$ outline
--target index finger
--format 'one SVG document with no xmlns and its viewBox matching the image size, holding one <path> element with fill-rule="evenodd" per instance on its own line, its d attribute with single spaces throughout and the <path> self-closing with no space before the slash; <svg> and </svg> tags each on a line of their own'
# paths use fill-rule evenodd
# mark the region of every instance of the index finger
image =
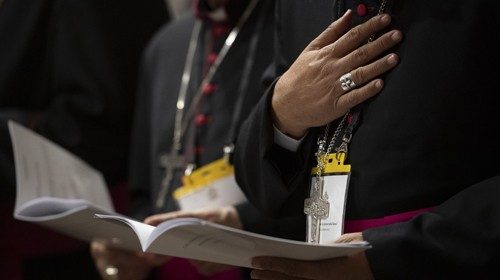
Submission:
<svg viewBox="0 0 500 280">
<path fill-rule="evenodd" d="M 144 223 L 151 225 L 156 226 L 161 223 L 165 221 L 177 218 L 184 216 L 183 215 L 182 211 L 174 211 L 176 212 L 171 212 L 153 215 L 149 217 L 147 217 L 144 221 Z"/>
<path fill-rule="evenodd" d="M 329 26 L 317 37 L 312 41 L 310 43 L 306 48 L 306 50 L 315 50 L 320 49 L 331 44 L 337 40 L 348 31 L 352 17 L 352 11 L 348 10 L 342 17 L 335 21 Z"/>
<path fill-rule="evenodd" d="M 156 226 L 161 223 L 166 221 L 178 218 L 184 218 L 193 217 L 202 219 L 206 218 L 206 214 L 204 210 L 185 211 L 179 210 L 181 211 L 177 211 L 160 214 L 153 215 L 149 217 L 147 217 L 144 221 L 144 223 L 151 225 Z"/>
<path fill-rule="evenodd" d="M 392 18 L 387 14 L 381 14 L 383 15 L 376 16 L 372 18 L 366 22 L 357 26 L 353 28 L 336 41 L 325 48 L 329 48 L 332 52 L 335 51 L 335 56 L 340 58 L 345 56 L 353 51 L 361 45 L 366 43 L 369 40 L 370 36 L 374 34 L 388 26 Z"/>
</svg>

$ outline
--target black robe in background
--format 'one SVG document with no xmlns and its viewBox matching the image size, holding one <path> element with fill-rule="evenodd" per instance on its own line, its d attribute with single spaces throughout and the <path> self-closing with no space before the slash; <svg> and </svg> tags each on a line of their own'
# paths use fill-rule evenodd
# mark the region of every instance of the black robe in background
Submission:
<svg viewBox="0 0 500 280">
<path fill-rule="evenodd" d="M 11 159 L 10 142 L 5 121 L 12 119 L 32 128 L 76 154 L 104 174 L 109 185 L 126 179 L 129 140 L 134 98 L 136 91 L 140 55 L 146 43 L 152 35 L 169 17 L 163 0 L 134 1 L 68 0 L 6 0 L 0 10 L 0 122 L 1 171 L 2 192 L 13 192 L 13 169 Z"/>
<path fill-rule="evenodd" d="M 86 244 L 35 225 L 14 220 L 12 216 L 15 192 L 15 176 L 10 139 L 6 124 L 7 120 L 12 119 L 34 129 L 82 158 L 104 174 L 107 182 L 111 187 L 126 180 L 128 151 L 134 97 L 136 92 L 138 67 L 142 50 L 149 38 L 169 17 L 162 0 L 4 0 L 0 8 L 0 226 L 2 233 L 0 260 L 1 279 L 99 279 Z M 124 205 L 115 205 L 120 212 Z M 110 189 L 121 191 L 120 187 Z"/>
<path fill-rule="evenodd" d="M 180 179 L 184 170 L 178 170 L 172 184 L 164 209 L 158 209 L 154 207 L 165 171 L 160 164 L 160 157 L 170 151 L 171 147 L 179 88 L 195 17 L 190 13 L 167 25 L 156 35 L 147 48 L 143 60 L 132 143 L 130 174 L 130 181 L 133 200 L 132 215 L 140 220 L 157 212 L 165 212 L 177 210 L 177 206 L 171 195 L 173 190 L 181 186 Z M 250 82 L 245 94 L 244 104 L 241 115 L 243 120 L 262 96 L 263 90 L 260 85 L 261 76 L 272 58 L 273 14 L 273 4 L 262 0 L 239 34 L 233 46 L 220 66 L 212 82 L 217 89 L 208 96 L 204 96 L 198 111 L 210 120 L 205 123 L 196 125 L 193 121 L 186 138 L 194 138 L 194 142 L 184 138 L 184 148 L 188 153 L 196 152 L 195 163 L 200 167 L 222 157 L 223 146 L 227 141 L 235 104 L 239 94 L 238 89 L 249 48 L 249 43 L 256 32 L 257 22 L 265 5 L 269 8 L 265 13 L 265 26 L 260 32 L 255 58 L 249 78 Z M 246 230 L 295 239 L 303 239 L 304 233 L 302 229 L 305 223 L 304 217 L 292 218 L 281 222 L 265 218 L 249 202 L 236 207 Z M 212 31 L 209 24 L 204 22 L 188 91 L 186 104 L 190 104 L 191 100 L 201 81 L 202 68 L 208 52 L 205 41 Z M 244 1 L 232 1 L 236 3 Z M 223 42 L 224 38 L 218 40 Z"/>
<path fill-rule="evenodd" d="M 442 0 L 410 1 L 390 1 L 388 6 L 392 19 L 391 27 L 402 30 L 405 40 L 393 49 L 401 58 L 400 64 L 384 76 L 385 86 L 381 93 L 363 104 L 360 122 L 349 146 L 348 163 L 353 166 L 347 201 L 346 220 L 355 220 L 376 218 L 429 207 L 437 207 L 431 212 L 422 214 L 407 222 L 365 230 L 362 236 L 374 246 L 366 253 L 376 279 L 443 279 L 469 277 L 476 279 L 500 273 L 500 176 L 500 138 L 497 131 L 500 123 L 498 74 L 500 70 L 498 27 L 500 5 L 498 1 L 478 0 L 446 1 Z M 234 159 L 237 180 L 249 199 L 260 209 L 274 216 L 296 215 L 303 212 L 303 202 L 309 192 L 310 170 L 314 163 L 315 142 L 321 129 L 311 129 L 296 153 L 289 152 L 274 144 L 270 109 L 271 87 L 241 128 Z M 277 38 L 275 64 L 277 77 L 287 70 L 306 45 L 328 26 L 338 16 L 337 1 L 316 0 L 312 1 L 284 0 L 277 2 Z M 366 17 L 355 16 L 354 21 L 358 23 L 376 14 L 380 1 L 365 0 L 370 12 Z M 341 15 L 347 7 L 355 10 L 360 1 L 340 1 Z"/>
</svg>

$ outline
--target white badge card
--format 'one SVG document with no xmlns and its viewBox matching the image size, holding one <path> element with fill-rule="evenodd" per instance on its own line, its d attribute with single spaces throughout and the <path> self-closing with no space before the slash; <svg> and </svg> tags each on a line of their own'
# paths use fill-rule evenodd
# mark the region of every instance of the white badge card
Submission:
<svg viewBox="0 0 500 280">
<path fill-rule="evenodd" d="M 348 185 L 349 181 L 349 173 L 345 174 L 334 174 L 323 176 L 322 175 L 323 181 L 322 195 L 327 199 L 329 206 L 328 217 L 320 220 L 320 230 L 319 243 L 322 244 L 330 243 L 334 241 L 343 234 L 343 228 Z M 312 235 L 312 227 L 310 226 L 313 221 L 311 216 L 307 216 L 307 225 L 308 233 L 307 231 L 308 242 L 311 242 L 310 238 Z M 314 175 L 312 178 L 311 186 L 315 186 L 317 178 Z"/>
<path fill-rule="evenodd" d="M 176 190 L 173 195 L 181 210 L 193 210 L 205 208 L 215 208 L 239 204 L 246 201 L 246 197 L 237 184 L 234 174 L 234 168 L 224 157 L 194 170 L 191 174 L 187 175 L 182 178 L 183 186 Z"/>
<path fill-rule="evenodd" d="M 178 199 L 177 201 L 181 210 L 193 210 L 207 208 L 216 208 L 231 205 L 236 205 L 246 201 L 246 198 L 237 184 L 234 175 L 229 175 L 204 186 L 197 188 L 197 190 L 183 196 Z"/>
<path fill-rule="evenodd" d="M 334 241 L 343 234 L 343 228 L 347 193 L 351 169 L 351 166 L 344 164 L 346 156 L 345 152 L 324 155 L 321 159 L 322 164 L 312 169 L 312 178 L 310 192 L 310 197 L 304 201 L 304 212 L 307 216 L 307 241 L 313 243 L 326 244 Z"/>
</svg>

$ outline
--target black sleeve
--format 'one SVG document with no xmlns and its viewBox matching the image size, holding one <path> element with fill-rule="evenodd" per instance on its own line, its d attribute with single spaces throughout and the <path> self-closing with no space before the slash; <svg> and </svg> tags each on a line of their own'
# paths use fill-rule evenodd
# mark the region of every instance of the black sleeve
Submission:
<svg viewBox="0 0 500 280">
<path fill-rule="evenodd" d="M 288 61 L 283 55 L 282 49 L 286 48 L 280 40 L 281 24 L 281 2 L 276 0 L 275 11 L 274 60 L 263 75 L 262 82 L 267 90 L 240 128 L 235 147 L 234 160 L 237 181 L 251 203 L 264 213 L 273 217 L 302 215 L 303 198 L 307 192 L 309 181 L 308 170 L 312 158 L 308 151 L 312 150 L 313 141 L 316 132 L 311 131 L 303 141 L 298 151 L 294 153 L 282 148 L 274 143 L 274 133 L 271 112 L 271 100 L 275 85 L 279 76 L 289 68 Z"/>
<path fill-rule="evenodd" d="M 500 175 L 474 185 L 455 195 L 431 212 L 420 215 L 409 221 L 363 231 L 363 236 L 374 248 L 367 250 L 367 257 L 376 279 L 454 279 L 487 279 L 500 273 L 500 209 L 498 200 L 500 196 Z"/>
<path fill-rule="evenodd" d="M 237 181 L 249 200 L 260 210 L 266 214 L 274 217 L 283 216 L 293 216 L 301 214 L 303 199 L 307 193 L 309 181 L 309 169 L 313 158 L 308 151 L 312 150 L 316 133 L 312 130 L 304 139 L 297 152 L 291 152 L 274 144 L 274 134 L 270 110 L 270 100 L 274 86 L 273 84 L 257 105 L 241 127 L 235 147 L 234 160 Z"/>
</svg>

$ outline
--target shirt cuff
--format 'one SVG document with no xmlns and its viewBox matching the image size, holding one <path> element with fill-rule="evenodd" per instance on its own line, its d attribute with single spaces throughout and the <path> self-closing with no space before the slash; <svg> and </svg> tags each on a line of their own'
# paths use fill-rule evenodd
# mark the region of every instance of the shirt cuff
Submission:
<svg viewBox="0 0 500 280">
<path fill-rule="evenodd" d="M 278 145 L 283 148 L 292 152 L 296 152 L 305 137 L 305 134 L 301 139 L 297 140 L 288 136 L 282 132 L 273 124 L 274 134 L 274 143 Z"/>
</svg>

